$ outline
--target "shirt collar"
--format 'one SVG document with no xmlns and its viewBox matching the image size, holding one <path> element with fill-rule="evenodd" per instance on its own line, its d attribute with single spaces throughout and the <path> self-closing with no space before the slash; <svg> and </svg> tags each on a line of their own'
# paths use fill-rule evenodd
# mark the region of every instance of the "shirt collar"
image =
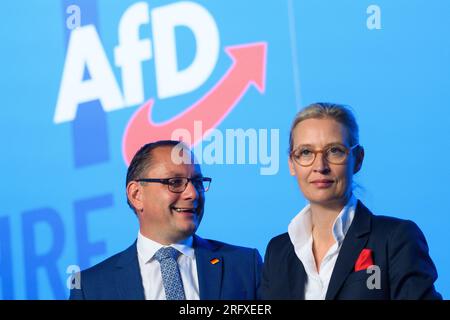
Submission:
<svg viewBox="0 0 450 320">
<path fill-rule="evenodd" d="M 143 261 L 148 262 L 153 258 L 155 253 L 161 248 L 165 246 L 144 236 L 139 231 L 137 241 L 137 250 L 139 255 Z M 184 255 L 188 256 L 190 259 L 194 258 L 193 237 L 191 236 L 183 241 L 169 245 L 176 249 Z"/>
<path fill-rule="evenodd" d="M 357 203 L 356 197 L 352 193 L 351 197 L 340 213 L 336 219 L 333 225 L 333 235 L 336 241 L 340 244 L 342 243 L 354 217 Z"/>
<path fill-rule="evenodd" d="M 294 248 L 299 249 L 308 244 L 311 237 L 312 226 L 310 204 L 308 204 L 292 219 L 288 227 L 288 233 Z M 344 207 L 336 218 L 333 225 L 333 237 L 339 245 L 342 243 L 354 217 L 357 203 L 356 197 L 352 193 L 352 195 Z"/>
</svg>

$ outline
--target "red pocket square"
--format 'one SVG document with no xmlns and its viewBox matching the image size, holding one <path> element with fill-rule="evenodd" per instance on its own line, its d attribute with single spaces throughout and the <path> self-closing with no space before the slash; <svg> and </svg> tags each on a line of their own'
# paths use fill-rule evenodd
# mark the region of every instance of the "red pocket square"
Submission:
<svg viewBox="0 0 450 320">
<path fill-rule="evenodd" d="M 372 265 L 374 265 L 372 257 L 372 250 L 370 249 L 363 249 L 360 254 L 355 264 L 355 272 L 363 270 L 365 270 Z"/>
</svg>

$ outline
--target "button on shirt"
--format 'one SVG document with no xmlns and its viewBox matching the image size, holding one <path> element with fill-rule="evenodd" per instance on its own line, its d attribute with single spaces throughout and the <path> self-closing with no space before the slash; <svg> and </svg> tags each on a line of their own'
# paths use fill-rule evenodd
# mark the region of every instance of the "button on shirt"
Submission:
<svg viewBox="0 0 450 320">
<path fill-rule="evenodd" d="M 137 246 L 138 258 L 144 291 L 146 300 L 166 300 L 166 297 L 162 280 L 160 264 L 154 257 L 155 253 L 164 246 L 146 237 L 139 232 L 137 242 Z M 170 245 L 181 253 L 177 260 L 179 267 L 185 293 L 186 300 L 199 300 L 199 288 L 197 270 L 196 260 L 193 247 L 193 238 L 191 237 L 180 243 Z"/>
<path fill-rule="evenodd" d="M 296 254 L 304 266 L 307 276 L 305 287 L 305 300 L 324 300 L 335 264 L 342 244 L 346 234 L 354 218 L 357 200 L 353 195 L 341 211 L 334 222 L 332 232 L 334 238 L 336 242 L 328 251 L 322 260 L 318 273 L 316 266 L 312 248 L 313 242 L 312 232 L 311 211 L 309 204 L 294 217 L 288 227 L 288 233 Z"/>
</svg>

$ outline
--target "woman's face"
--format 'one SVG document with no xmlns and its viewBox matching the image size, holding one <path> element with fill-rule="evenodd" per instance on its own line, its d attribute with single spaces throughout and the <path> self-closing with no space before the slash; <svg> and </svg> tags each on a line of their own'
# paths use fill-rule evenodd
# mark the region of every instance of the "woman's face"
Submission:
<svg viewBox="0 0 450 320">
<path fill-rule="evenodd" d="M 357 148 L 347 156 L 347 160 L 342 164 L 337 164 L 329 163 L 321 152 L 317 153 L 313 163 L 309 166 L 302 166 L 295 161 L 292 156 L 289 159 L 289 166 L 291 175 L 295 175 L 301 190 L 307 200 L 312 203 L 333 207 L 345 205 L 351 194 L 352 182 L 353 174 L 359 171 L 364 156 L 364 152 L 362 148 Z M 338 122 L 329 118 L 323 119 L 308 119 L 300 122 L 295 128 L 293 132 L 293 148 L 296 154 L 303 151 L 304 155 L 313 151 L 324 150 L 331 146 L 343 145 L 348 149 L 351 147 L 347 128 Z"/>
</svg>

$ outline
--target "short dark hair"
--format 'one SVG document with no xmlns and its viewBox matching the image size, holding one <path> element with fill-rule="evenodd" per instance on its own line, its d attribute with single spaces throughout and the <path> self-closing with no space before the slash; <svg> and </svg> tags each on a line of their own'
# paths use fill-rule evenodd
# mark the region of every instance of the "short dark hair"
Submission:
<svg viewBox="0 0 450 320">
<path fill-rule="evenodd" d="M 172 140 L 158 140 L 160 141 L 153 142 L 146 144 L 140 148 L 134 156 L 129 166 L 127 171 L 126 182 L 126 188 L 129 182 L 142 178 L 142 174 L 148 170 L 152 166 L 153 152 L 156 148 L 163 147 L 174 147 L 178 145 L 183 142 Z M 131 209 L 135 210 L 129 200 L 127 194 L 127 202 Z"/>
</svg>

